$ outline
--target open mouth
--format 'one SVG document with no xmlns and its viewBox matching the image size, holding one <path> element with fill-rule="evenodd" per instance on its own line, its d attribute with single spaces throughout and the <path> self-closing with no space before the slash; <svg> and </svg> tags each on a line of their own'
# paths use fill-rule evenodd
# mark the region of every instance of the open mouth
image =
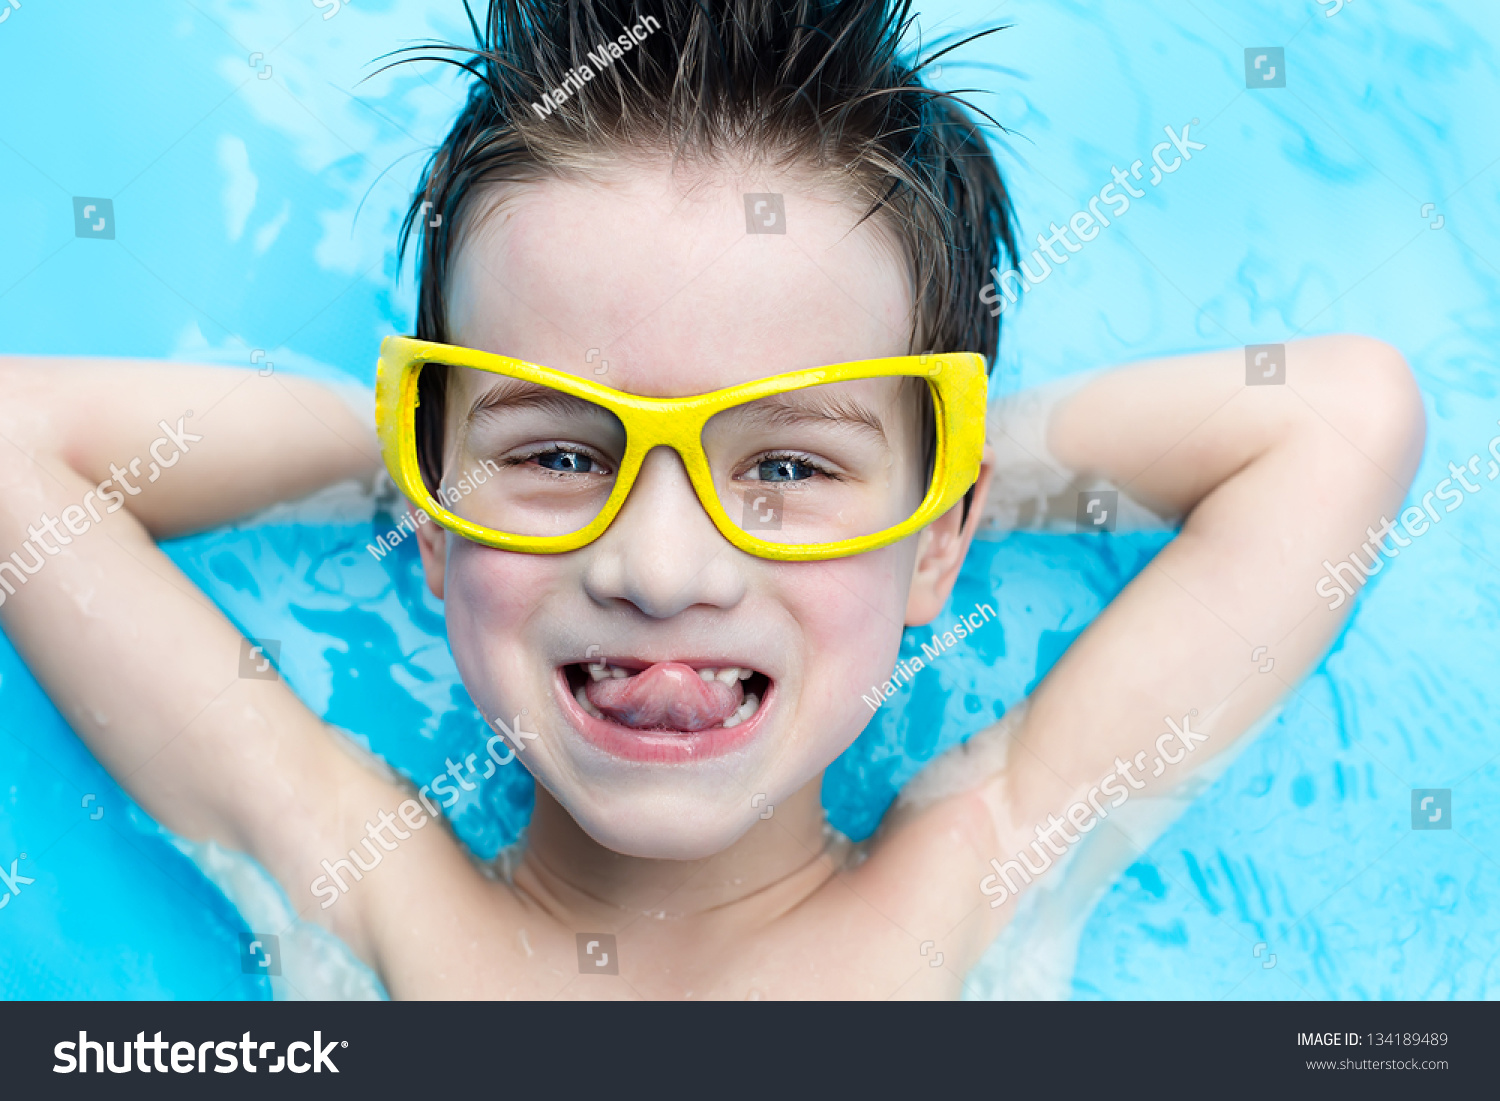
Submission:
<svg viewBox="0 0 1500 1101">
<path fill-rule="evenodd" d="M 687 760 L 719 755 L 749 740 L 767 707 L 775 685 L 768 675 L 749 666 L 703 661 L 646 662 L 630 659 L 603 659 L 560 666 L 559 685 L 577 727 L 588 739 L 613 754 L 639 760 Z"/>
</svg>

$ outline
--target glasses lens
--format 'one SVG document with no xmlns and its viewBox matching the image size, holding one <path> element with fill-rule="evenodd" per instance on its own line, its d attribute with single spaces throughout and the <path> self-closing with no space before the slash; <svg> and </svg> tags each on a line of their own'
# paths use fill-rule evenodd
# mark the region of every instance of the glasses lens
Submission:
<svg viewBox="0 0 1500 1101">
<path fill-rule="evenodd" d="M 703 440 L 721 505 L 734 523 L 753 536 L 772 542 L 794 545 L 825 543 L 878 534 L 902 523 L 916 512 L 927 492 L 931 476 L 934 435 L 931 396 L 926 379 L 882 378 L 818 385 L 746 403 L 715 415 L 705 426 Z"/>
<path fill-rule="evenodd" d="M 442 487 L 434 495 L 455 516 L 505 534 L 540 537 L 569 535 L 585 527 L 600 514 L 611 494 L 625 449 L 625 429 L 617 417 L 604 407 L 548 388 L 483 371 L 448 368 L 446 414 L 454 423 L 447 440 Z"/>
</svg>

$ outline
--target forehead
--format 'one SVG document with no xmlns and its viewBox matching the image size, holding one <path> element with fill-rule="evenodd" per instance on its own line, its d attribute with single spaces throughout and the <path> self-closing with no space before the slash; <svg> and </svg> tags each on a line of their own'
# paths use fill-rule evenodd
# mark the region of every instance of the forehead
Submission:
<svg viewBox="0 0 1500 1101">
<path fill-rule="evenodd" d="M 912 306 L 908 268 L 894 236 L 878 218 L 859 223 L 863 208 L 855 201 L 798 177 L 673 172 L 666 165 L 618 166 L 596 181 L 551 180 L 510 187 L 469 227 L 453 264 L 448 291 L 450 340 L 596 379 L 611 387 L 650 396 L 691 395 L 809 366 L 906 354 Z M 780 195 L 786 233 L 748 233 L 746 195 Z"/>
</svg>

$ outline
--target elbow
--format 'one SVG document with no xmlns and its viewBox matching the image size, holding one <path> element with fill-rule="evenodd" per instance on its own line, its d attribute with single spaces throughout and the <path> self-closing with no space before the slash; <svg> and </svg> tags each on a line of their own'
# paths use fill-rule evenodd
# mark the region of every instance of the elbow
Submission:
<svg viewBox="0 0 1500 1101">
<path fill-rule="evenodd" d="M 1398 349 L 1380 340 L 1358 335 L 1338 335 L 1307 342 L 1317 346 L 1317 364 L 1308 396 L 1313 409 L 1349 443 L 1394 480 L 1408 486 L 1419 464 L 1426 433 L 1426 416 L 1421 392 L 1406 359 Z"/>
<path fill-rule="evenodd" d="M 1361 395 L 1357 407 L 1368 432 L 1377 438 L 1420 449 L 1425 439 L 1426 421 L 1423 399 L 1413 372 L 1402 353 L 1393 346 L 1373 338 L 1352 335 L 1345 338 L 1344 356 L 1354 383 Z"/>
</svg>

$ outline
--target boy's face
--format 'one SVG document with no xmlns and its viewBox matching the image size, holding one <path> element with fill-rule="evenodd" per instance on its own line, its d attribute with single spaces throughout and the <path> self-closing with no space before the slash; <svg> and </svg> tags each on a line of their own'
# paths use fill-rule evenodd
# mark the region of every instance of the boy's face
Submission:
<svg viewBox="0 0 1500 1101">
<path fill-rule="evenodd" d="M 772 806 L 809 784 L 857 736 L 871 715 L 861 697 L 890 674 L 905 623 L 924 622 L 940 611 L 963 555 L 957 508 L 916 537 L 868 554 L 806 564 L 762 560 L 736 550 L 712 527 L 674 451 L 651 452 L 622 511 L 599 540 L 568 554 L 534 555 L 493 550 L 426 524 L 420 541 L 431 587 L 444 601 L 450 643 L 465 683 L 484 715 L 521 721 L 540 736 L 525 742 L 520 759 L 597 843 L 640 857 L 695 859 L 726 848 Z M 856 226 L 863 210 L 790 178 L 673 178 L 666 167 L 620 168 L 601 183 L 543 182 L 512 191 L 500 209 L 474 222 L 454 263 L 450 286 L 449 338 L 455 343 L 539 363 L 624 391 L 659 397 L 698 394 L 805 367 L 906 354 L 912 292 L 896 245 L 874 218 Z M 924 473 L 911 390 L 890 379 L 845 384 L 856 402 L 885 421 L 898 483 L 919 500 Z M 464 472 L 463 428 L 496 380 L 482 372 L 452 369 L 446 410 L 445 485 Z M 785 234 L 746 234 L 746 191 L 784 195 Z"/>
</svg>

